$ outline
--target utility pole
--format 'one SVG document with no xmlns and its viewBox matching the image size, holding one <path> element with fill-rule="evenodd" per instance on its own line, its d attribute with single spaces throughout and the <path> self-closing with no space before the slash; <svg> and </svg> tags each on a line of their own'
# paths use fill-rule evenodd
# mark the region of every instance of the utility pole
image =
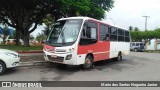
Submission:
<svg viewBox="0 0 160 90">
<path fill-rule="evenodd" d="M 141 16 L 145 18 L 145 30 L 147 30 L 147 21 L 150 16 Z"/>
</svg>

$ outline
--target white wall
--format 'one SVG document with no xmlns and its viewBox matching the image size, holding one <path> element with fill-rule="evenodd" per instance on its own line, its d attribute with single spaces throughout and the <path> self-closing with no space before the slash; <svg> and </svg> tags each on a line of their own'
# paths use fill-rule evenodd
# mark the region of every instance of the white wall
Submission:
<svg viewBox="0 0 160 90">
<path fill-rule="evenodd" d="M 160 50 L 160 44 L 157 44 L 157 50 Z"/>
<path fill-rule="evenodd" d="M 155 39 L 151 39 L 153 40 L 150 40 L 150 42 L 148 42 L 146 46 L 146 50 L 155 50 L 154 45 L 155 47 Z"/>
</svg>

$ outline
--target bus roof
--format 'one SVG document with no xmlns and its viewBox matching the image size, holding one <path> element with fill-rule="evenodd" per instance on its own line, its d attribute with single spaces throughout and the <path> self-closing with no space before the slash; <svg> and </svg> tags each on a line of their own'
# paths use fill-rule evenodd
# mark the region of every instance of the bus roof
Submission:
<svg viewBox="0 0 160 90">
<path fill-rule="evenodd" d="M 74 19 L 78 19 L 89 20 L 93 20 L 101 23 L 106 24 L 113 27 L 126 30 L 129 30 L 118 26 L 109 24 L 103 21 L 98 20 L 93 18 L 87 17 L 79 16 L 77 17 L 72 17 L 62 18 L 58 19 L 58 21 L 61 20 Z"/>
</svg>

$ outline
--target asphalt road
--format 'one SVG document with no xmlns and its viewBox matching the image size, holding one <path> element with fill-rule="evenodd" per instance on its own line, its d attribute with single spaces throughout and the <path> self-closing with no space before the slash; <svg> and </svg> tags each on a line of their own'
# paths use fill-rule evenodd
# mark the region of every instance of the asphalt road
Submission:
<svg viewBox="0 0 160 90">
<path fill-rule="evenodd" d="M 0 81 L 160 81 L 160 54 L 153 53 L 137 52 L 131 52 L 128 56 L 124 56 L 122 61 L 118 62 L 111 60 L 104 61 L 95 63 L 94 68 L 89 70 L 82 69 L 81 67 L 74 67 L 74 68 L 63 65 L 51 64 L 40 66 L 20 67 L 13 69 L 9 69 L 4 75 L 0 76 Z"/>
</svg>

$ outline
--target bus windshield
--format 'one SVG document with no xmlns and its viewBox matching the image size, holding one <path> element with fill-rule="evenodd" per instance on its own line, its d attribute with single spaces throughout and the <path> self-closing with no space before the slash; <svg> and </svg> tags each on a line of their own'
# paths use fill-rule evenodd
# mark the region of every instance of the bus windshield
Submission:
<svg viewBox="0 0 160 90">
<path fill-rule="evenodd" d="M 57 21 L 53 26 L 48 38 L 47 39 L 46 44 L 52 45 L 55 46 L 63 46 L 72 45 L 76 40 L 78 36 L 82 22 L 84 20 L 76 19 L 72 19 L 68 20 L 65 20 Z"/>
</svg>

